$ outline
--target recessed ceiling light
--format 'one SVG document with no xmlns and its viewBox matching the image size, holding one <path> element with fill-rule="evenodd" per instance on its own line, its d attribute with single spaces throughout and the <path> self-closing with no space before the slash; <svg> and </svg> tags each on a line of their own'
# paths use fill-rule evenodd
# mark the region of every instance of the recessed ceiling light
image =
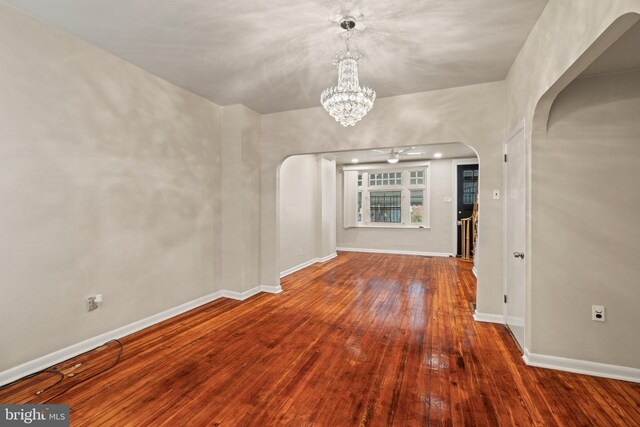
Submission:
<svg viewBox="0 0 640 427">
<path fill-rule="evenodd" d="M 354 163 L 358 163 L 360 161 L 356 158 L 354 158 L 350 160 L 352 161 L 350 162 Z"/>
<path fill-rule="evenodd" d="M 423 152 L 408 152 L 404 154 L 411 155 L 422 155 L 426 153 Z"/>
<path fill-rule="evenodd" d="M 440 158 L 442 157 L 442 153 L 438 152 L 434 154 L 434 158 Z"/>
</svg>

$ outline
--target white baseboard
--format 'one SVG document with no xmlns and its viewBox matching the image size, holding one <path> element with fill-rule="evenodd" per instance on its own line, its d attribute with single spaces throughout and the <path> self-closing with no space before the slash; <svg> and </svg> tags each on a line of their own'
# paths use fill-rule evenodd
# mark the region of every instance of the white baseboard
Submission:
<svg viewBox="0 0 640 427">
<path fill-rule="evenodd" d="M 476 310 L 474 313 L 473 317 L 475 321 L 480 322 L 493 323 L 504 324 L 504 316 L 502 315 L 490 314 L 485 313 L 481 313 Z"/>
<path fill-rule="evenodd" d="M 337 253 L 335 252 L 331 254 L 324 257 L 317 258 L 318 262 L 325 262 L 337 257 Z"/>
<path fill-rule="evenodd" d="M 319 258 L 314 258 L 283 271 L 280 274 L 280 279 L 295 272 L 314 264 L 320 262 L 325 262 L 336 257 L 337 253 L 335 252 L 327 256 Z"/>
<path fill-rule="evenodd" d="M 275 286 L 271 285 L 260 285 L 260 291 L 268 293 L 277 294 L 282 292 L 282 289 L 280 285 Z"/>
<path fill-rule="evenodd" d="M 478 276 L 478 275 L 476 267 L 475 266 L 472 268 L 472 272 L 476 278 L 477 280 Z"/>
<path fill-rule="evenodd" d="M 640 369 L 620 366 L 569 358 L 531 353 L 528 349 L 525 349 L 523 359 L 527 365 L 532 366 L 569 372 L 594 376 L 634 382 L 640 383 Z"/>
<path fill-rule="evenodd" d="M 93 349 L 108 341 L 126 336 L 186 312 L 223 297 L 239 300 L 244 300 L 260 292 L 277 293 L 283 291 L 279 286 L 261 285 L 241 293 L 227 290 L 221 290 L 188 302 L 140 320 L 80 342 L 4 371 L 0 372 L 0 386 L 10 383 L 31 374 L 69 359 Z"/>
<path fill-rule="evenodd" d="M 376 253 L 388 254 L 407 255 L 427 256 L 440 257 L 449 257 L 454 255 L 450 253 L 427 252 L 417 251 L 394 250 L 382 249 L 360 248 L 355 248 L 337 247 L 336 249 L 339 251 L 353 252 Z"/>
</svg>

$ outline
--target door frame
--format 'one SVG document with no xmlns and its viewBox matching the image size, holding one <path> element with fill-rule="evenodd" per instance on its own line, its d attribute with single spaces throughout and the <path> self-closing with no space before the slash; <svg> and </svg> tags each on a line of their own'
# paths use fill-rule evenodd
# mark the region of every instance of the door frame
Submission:
<svg viewBox="0 0 640 427">
<path fill-rule="evenodd" d="M 457 168 L 460 165 L 478 165 L 479 174 L 478 179 L 478 185 L 477 192 L 480 192 L 481 179 L 480 178 L 481 171 L 479 165 L 479 159 L 477 158 L 468 158 L 452 159 L 452 166 L 452 214 L 453 218 L 452 222 L 453 226 L 453 231 L 451 252 L 454 257 L 457 255 L 457 241 L 458 237 L 457 226 L 457 210 L 458 205 L 457 201 L 458 197 L 457 192 L 458 185 Z M 477 271 L 475 267 L 475 261 L 473 269 L 477 278 Z M 477 253 L 477 241 L 476 246 L 474 260 L 475 260 Z M 481 239 L 479 235 L 477 239 Z"/>
<path fill-rule="evenodd" d="M 507 156 L 507 144 L 520 132 L 522 132 L 524 157 L 523 163 L 525 180 L 524 187 L 525 195 L 524 242 L 525 258 L 523 259 L 524 265 L 524 307 L 525 307 L 523 344 L 521 349 L 524 354 L 527 350 L 529 330 L 529 304 L 528 279 L 529 263 L 531 252 L 529 245 L 529 227 L 530 185 L 530 154 L 527 142 L 525 120 L 523 119 L 506 135 L 503 145 L 503 156 Z M 507 239 L 507 162 L 503 160 L 503 184 L 502 189 L 503 211 L 503 295 L 507 295 L 507 263 L 509 259 Z M 507 327 L 507 303 L 503 301 L 503 322 Z M 518 343 L 514 337 L 514 342 Z"/>
</svg>

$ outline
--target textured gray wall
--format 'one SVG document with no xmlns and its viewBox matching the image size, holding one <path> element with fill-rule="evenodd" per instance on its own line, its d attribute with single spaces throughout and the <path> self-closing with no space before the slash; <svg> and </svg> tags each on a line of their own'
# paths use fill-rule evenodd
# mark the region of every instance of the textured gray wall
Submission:
<svg viewBox="0 0 640 427">
<path fill-rule="evenodd" d="M 219 128 L 221 109 L 214 104 L 166 82 L 68 34 L 0 5 L 0 94 L 0 303 L 1 329 L 0 371 L 213 292 L 216 252 L 214 241 L 219 239 L 219 219 L 215 207 L 219 202 Z M 97 312 L 85 313 L 84 298 L 102 292 L 105 302 Z"/>
<path fill-rule="evenodd" d="M 640 368 L 640 309 L 640 264 L 637 259 L 640 248 L 640 228 L 637 223 L 640 210 L 640 121 L 640 70 L 628 73 L 577 79 L 558 96 L 551 111 L 547 137 L 533 145 L 532 218 L 533 259 L 532 270 L 532 352 Z M 606 305 L 606 323 L 591 321 L 591 305 Z"/>
</svg>

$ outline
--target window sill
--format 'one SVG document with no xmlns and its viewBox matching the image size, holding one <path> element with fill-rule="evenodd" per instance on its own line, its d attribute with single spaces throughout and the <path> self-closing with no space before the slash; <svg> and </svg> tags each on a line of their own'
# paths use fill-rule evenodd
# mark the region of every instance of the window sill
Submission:
<svg viewBox="0 0 640 427">
<path fill-rule="evenodd" d="M 384 224 L 386 225 L 368 224 L 361 224 L 351 227 L 343 227 L 346 228 L 363 228 L 386 229 L 422 229 L 426 230 L 431 228 L 430 226 L 422 225 L 392 225 Z"/>
</svg>

